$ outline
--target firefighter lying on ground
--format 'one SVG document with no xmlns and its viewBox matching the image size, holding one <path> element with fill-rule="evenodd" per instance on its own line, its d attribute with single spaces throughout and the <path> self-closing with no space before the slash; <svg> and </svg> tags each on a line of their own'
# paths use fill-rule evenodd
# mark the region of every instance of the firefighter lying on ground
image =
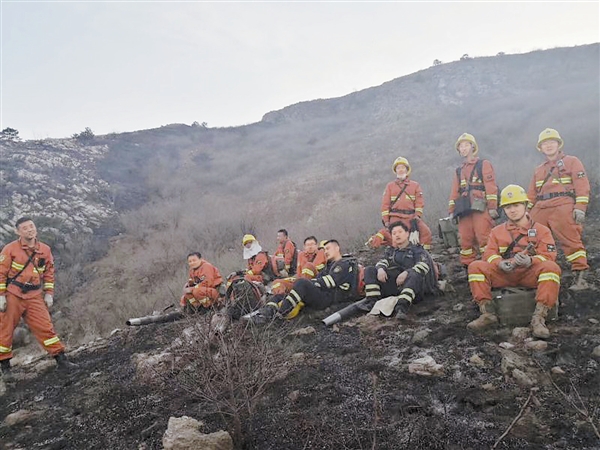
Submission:
<svg viewBox="0 0 600 450">
<path fill-rule="evenodd" d="M 476 156 L 479 150 L 476 140 L 471 134 L 463 133 L 458 139 L 455 145 L 456 150 L 463 159 L 463 164 L 454 172 L 449 204 L 449 215 L 458 220 L 458 231 L 461 243 L 460 258 L 461 263 L 466 266 L 477 259 L 484 252 L 489 233 L 494 225 L 494 220 L 499 217 L 497 210 L 497 189 L 493 167 L 489 161 L 480 159 Z"/>
<path fill-rule="evenodd" d="M 343 257 L 337 240 L 332 239 L 326 242 L 324 250 L 327 261 L 327 265 L 317 277 L 311 280 L 304 278 L 300 278 L 295 281 L 289 294 L 283 298 L 275 297 L 249 319 L 256 323 L 264 323 L 271 320 L 277 314 L 287 319 L 294 319 L 305 306 L 319 310 L 327 308 L 334 303 L 352 300 L 358 290 L 359 278 L 359 269 L 357 264 L 353 264 L 351 260 Z"/>
<path fill-rule="evenodd" d="M 409 242 L 409 229 L 404 222 L 395 222 L 388 227 L 392 238 L 392 246 L 386 249 L 385 257 L 374 266 L 365 267 L 364 277 L 366 298 L 371 300 L 360 306 L 362 310 L 370 311 L 374 306 L 385 315 L 389 316 L 394 312 L 397 317 L 404 317 L 411 304 L 422 299 L 425 294 L 434 294 L 438 292 L 436 276 L 431 257 L 427 251 L 419 245 L 415 245 Z M 383 298 L 386 298 L 382 302 L 376 303 Z"/>
<path fill-rule="evenodd" d="M 536 168 L 528 190 L 530 214 L 533 220 L 548 227 L 555 236 L 565 255 L 567 260 L 571 265 L 574 276 L 574 282 L 570 289 L 577 290 L 585 289 L 590 287 L 585 279 L 589 266 L 587 260 L 587 254 L 582 241 L 582 230 L 590 193 L 590 184 L 582 163 L 577 157 L 565 155 L 562 151 L 564 142 L 556 130 L 548 128 L 540 133 L 537 146 L 538 150 L 545 155 L 546 161 Z"/>
<path fill-rule="evenodd" d="M 468 279 L 473 298 L 478 305 L 481 313 L 480 317 L 468 324 L 468 329 L 479 330 L 498 322 L 498 317 L 489 311 L 492 298 L 492 288 L 511 287 L 537 288 L 536 297 L 536 308 L 531 320 L 533 335 L 539 338 L 548 338 L 550 334 L 545 322 L 549 310 L 557 303 L 560 285 L 560 269 L 556 262 L 556 253 L 555 242 L 549 229 L 545 226 L 532 220 L 527 213 L 528 198 L 524 189 L 517 185 L 509 185 L 502 190 L 500 207 L 504 208 L 508 221 L 492 229 L 482 261 L 472 262 L 468 268 Z"/>
<path fill-rule="evenodd" d="M 11 367 L 13 332 L 22 317 L 31 332 L 46 351 L 55 358 L 59 368 L 67 370 L 78 367 L 66 359 L 64 346 L 54 330 L 49 311 L 53 304 L 55 270 L 53 256 L 49 246 L 37 240 L 37 229 L 31 218 L 21 217 L 15 225 L 19 239 L 6 245 L 0 254 L 0 366 L 4 381 L 13 381 Z"/>
<path fill-rule="evenodd" d="M 181 306 L 189 312 L 204 312 L 209 310 L 212 306 L 217 304 L 219 299 L 219 289 L 223 282 L 223 279 L 218 269 L 203 258 L 200 252 L 192 252 L 187 257 L 187 261 L 189 268 L 189 278 L 183 288 L 183 294 L 180 301 Z"/>
<path fill-rule="evenodd" d="M 384 227 L 389 227 L 390 224 L 398 221 L 402 222 L 412 231 L 418 231 L 419 237 L 413 243 L 421 243 L 425 249 L 431 249 L 432 234 L 429 228 L 422 219 L 424 204 L 424 200 L 423 193 L 419 184 L 415 181 L 409 179 L 411 171 L 411 167 L 407 159 L 403 157 L 397 157 L 392 166 L 392 170 L 396 176 L 396 180 L 387 184 L 382 198 L 381 209 L 381 216 Z"/>
</svg>

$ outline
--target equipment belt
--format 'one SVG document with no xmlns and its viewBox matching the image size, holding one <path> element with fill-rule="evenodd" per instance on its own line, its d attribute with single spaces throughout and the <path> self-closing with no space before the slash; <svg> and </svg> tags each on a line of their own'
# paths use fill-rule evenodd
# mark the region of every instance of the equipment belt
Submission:
<svg viewBox="0 0 600 450">
<path fill-rule="evenodd" d="M 393 209 L 390 209 L 390 213 L 407 214 L 407 215 L 411 214 L 415 214 L 416 211 L 413 208 L 413 210 L 395 209 L 391 208 Z"/>
<path fill-rule="evenodd" d="M 464 188 L 464 187 L 459 188 L 459 193 L 461 194 L 468 190 L 474 190 L 485 191 L 485 186 L 480 186 L 482 185 L 476 186 L 472 186 L 470 184 L 468 188 Z"/>
<path fill-rule="evenodd" d="M 547 200 L 558 197 L 566 196 L 571 197 L 575 199 L 575 193 L 573 192 L 555 192 L 557 193 L 552 193 L 540 195 L 539 195 L 535 198 L 539 201 L 542 200 Z"/>
<path fill-rule="evenodd" d="M 15 285 L 20 288 L 23 293 L 24 293 L 42 288 L 42 284 L 35 285 L 28 283 L 22 283 L 13 279 L 10 283 Z"/>
</svg>

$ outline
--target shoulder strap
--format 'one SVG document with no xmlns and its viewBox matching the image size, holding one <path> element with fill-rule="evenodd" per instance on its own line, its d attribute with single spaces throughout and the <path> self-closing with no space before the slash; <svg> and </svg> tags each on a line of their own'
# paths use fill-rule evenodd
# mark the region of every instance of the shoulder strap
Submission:
<svg viewBox="0 0 600 450">
<path fill-rule="evenodd" d="M 406 190 L 408 186 L 409 183 L 407 182 L 403 187 L 397 197 L 393 204 L 390 205 L 390 210 L 393 209 L 393 208 L 400 199 L 402 195 Z"/>
<path fill-rule="evenodd" d="M 473 168 L 469 177 L 466 181 L 466 188 L 461 187 L 461 177 L 462 165 L 456 169 L 457 179 L 458 177 L 459 194 L 465 191 L 471 191 L 471 181 L 476 171 L 478 172 L 479 177 L 483 182 L 482 170 L 483 160 L 479 159 L 476 163 Z"/>
<path fill-rule="evenodd" d="M 541 192 L 541 190 L 545 183 L 553 176 L 552 173 L 553 172 L 555 167 L 553 165 L 542 182 L 539 187 L 535 188 L 537 189 L 537 193 Z"/>
<path fill-rule="evenodd" d="M 525 235 L 521 234 L 518 234 L 520 235 L 516 237 L 502 254 L 502 258 L 504 259 L 508 259 L 512 256 L 512 252 L 514 248 L 518 243 Z"/>
<path fill-rule="evenodd" d="M 29 257 L 26 263 L 23 267 L 15 276 L 11 278 L 7 278 L 6 283 L 7 286 L 14 282 L 25 270 L 32 261 L 33 258 L 36 253 L 35 249 L 34 248 L 32 253 Z"/>
</svg>

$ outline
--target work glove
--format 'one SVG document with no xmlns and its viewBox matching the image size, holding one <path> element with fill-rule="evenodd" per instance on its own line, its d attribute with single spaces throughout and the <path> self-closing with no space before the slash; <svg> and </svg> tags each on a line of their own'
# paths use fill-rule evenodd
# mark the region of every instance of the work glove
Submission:
<svg viewBox="0 0 600 450">
<path fill-rule="evenodd" d="M 50 309 L 53 305 L 53 296 L 50 294 L 45 294 L 44 299 L 44 301 L 48 309 Z"/>
<path fill-rule="evenodd" d="M 409 242 L 415 245 L 418 245 L 420 240 L 420 236 L 418 231 L 411 231 L 409 235 Z"/>
<path fill-rule="evenodd" d="M 489 209 L 488 212 L 491 218 L 495 220 L 499 218 L 499 214 L 498 214 L 497 210 L 493 209 Z"/>
<path fill-rule="evenodd" d="M 585 220 L 585 212 L 581 210 L 578 209 L 574 209 L 573 212 L 573 217 L 577 225 L 578 224 L 582 224 Z"/>
<path fill-rule="evenodd" d="M 530 267 L 532 263 L 532 257 L 525 253 L 516 253 L 514 257 L 514 262 L 517 266 Z"/>
<path fill-rule="evenodd" d="M 509 260 L 504 260 L 500 262 L 498 266 L 500 269 L 501 270 L 508 273 L 509 272 L 511 272 L 514 268 L 514 267 L 513 263 Z"/>
<path fill-rule="evenodd" d="M 5 296 L 3 295 L 1 296 L 0 297 L 0 312 L 5 312 L 7 308 L 7 300 Z"/>
</svg>

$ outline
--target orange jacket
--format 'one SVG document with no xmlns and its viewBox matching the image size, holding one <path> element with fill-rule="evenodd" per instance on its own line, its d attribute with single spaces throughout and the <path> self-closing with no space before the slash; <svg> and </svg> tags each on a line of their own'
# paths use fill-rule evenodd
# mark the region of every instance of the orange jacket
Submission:
<svg viewBox="0 0 600 450">
<path fill-rule="evenodd" d="M 298 262 L 297 269 L 296 273 L 298 276 L 302 274 L 309 276 L 313 278 L 325 267 L 326 263 L 325 253 L 323 249 L 318 249 L 316 252 L 311 254 L 304 251 L 301 251 L 298 256 Z M 317 271 L 317 273 L 312 273 L 312 268 L 308 265 L 312 265 Z"/>
<path fill-rule="evenodd" d="M 382 197 L 381 212 L 382 220 L 385 226 L 390 224 L 392 216 L 404 219 L 412 219 L 415 215 L 421 217 L 423 213 L 424 203 L 423 193 L 418 183 L 407 178 L 403 181 L 398 180 L 388 183 Z"/>
<path fill-rule="evenodd" d="M 38 297 L 43 293 L 47 293 L 53 295 L 54 289 L 54 262 L 50 247 L 43 243 L 37 241 L 33 250 L 33 259 L 28 265 L 27 262 L 32 254 L 32 250 L 19 239 L 8 244 L 3 248 L 0 254 L 0 295 L 5 295 L 6 290 L 11 293 L 22 299 L 28 299 Z M 28 283 L 39 288 L 24 293 L 17 284 L 13 283 L 8 284 L 6 279 L 15 277 L 26 264 L 25 270 L 14 280 L 18 283 L 23 284 Z"/>
<path fill-rule="evenodd" d="M 561 151 L 556 161 L 547 161 L 537 167 L 528 189 L 529 207 L 536 205 L 540 208 L 544 209 L 566 204 L 574 204 L 574 208 L 585 212 L 589 203 L 590 185 L 582 163 L 577 157 L 564 155 Z"/>
<path fill-rule="evenodd" d="M 247 272 L 248 275 L 261 275 L 263 270 L 264 270 L 268 263 L 268 258 L 267 253 L 263 251 L 259 253 L 253 257 L 247 260 L 248 269 Z"/>
<path fill-rule="evenodd" d="M 392 246 L 392 240 L 391 235 L 388 228 L 382 228 L 374 235 L 370 237 L 366 244 L 370 246 L 371 248 L 375 249 L 385 245 L 386 246 Z"/>
<path fill-rule="evenodd" d="M 218 269 L 210 263 L 202 259 L 201 265 L 195 269 L 190 269 L 188 281 L 186 285 L 188 287 L 193 287 L 202 286 L 212 288 L 216 288 L 223 283 L 223 279 Z"/>
<path fill-rule="evenodd" d="M 286 270 L 289 272 L 294 256 L 296 250 L 295 246 L 291 240 L 288 239 L 282 243 L 278 243 L 278 246 L 274 254 L 275 258 L 283 258 L 285 263 Z"/>
<path fill-rule="evenodd" d="M 503 260 L 502 254 L 507 251 L 512 242 L 520 236 L 522 236 L 514 246 L 511 253 L 513 255 L 526 249 L 529 243 L 533 243 L 534 248 L 528 252 L 532 256 L 532 263 L 534 264 L 549 260 L 556 261 L 556 245 L 551 232 L 546 226 L 536 223 L 530 220 L 530 229 L 522 228 L 509 221 L 501 224 L 493 228 L 489 236 L 485 251 L 482 259 L 497 265 Z M 533 237 L 532 229 L 536 230 Z"/>
<path fill-rule="evenodd" d="M 483 181 L 479 176 L 478 170 L 474 169 L 479 158 L 475 158 L 473 162 L 466 162 L 462 164 L 460 172 L 460 184 L 455 170 L 453 173 L 453 179 L 449 203 L 449 214 L 454 213 L 455 202 L 461 195 L 461 190 L 465 190 L 469 185 L 471 188 L 469 192 L 471 202 L 476 199 L 486 199 L 488 210 L 497 209 L 498 205 L 498 189 L 496 184 L 494 171 L 490 162 L 484 159 L 482 163 L 482 173 Z M 472 173 L 472 179 L 468 179 Z"/>
</svg>

